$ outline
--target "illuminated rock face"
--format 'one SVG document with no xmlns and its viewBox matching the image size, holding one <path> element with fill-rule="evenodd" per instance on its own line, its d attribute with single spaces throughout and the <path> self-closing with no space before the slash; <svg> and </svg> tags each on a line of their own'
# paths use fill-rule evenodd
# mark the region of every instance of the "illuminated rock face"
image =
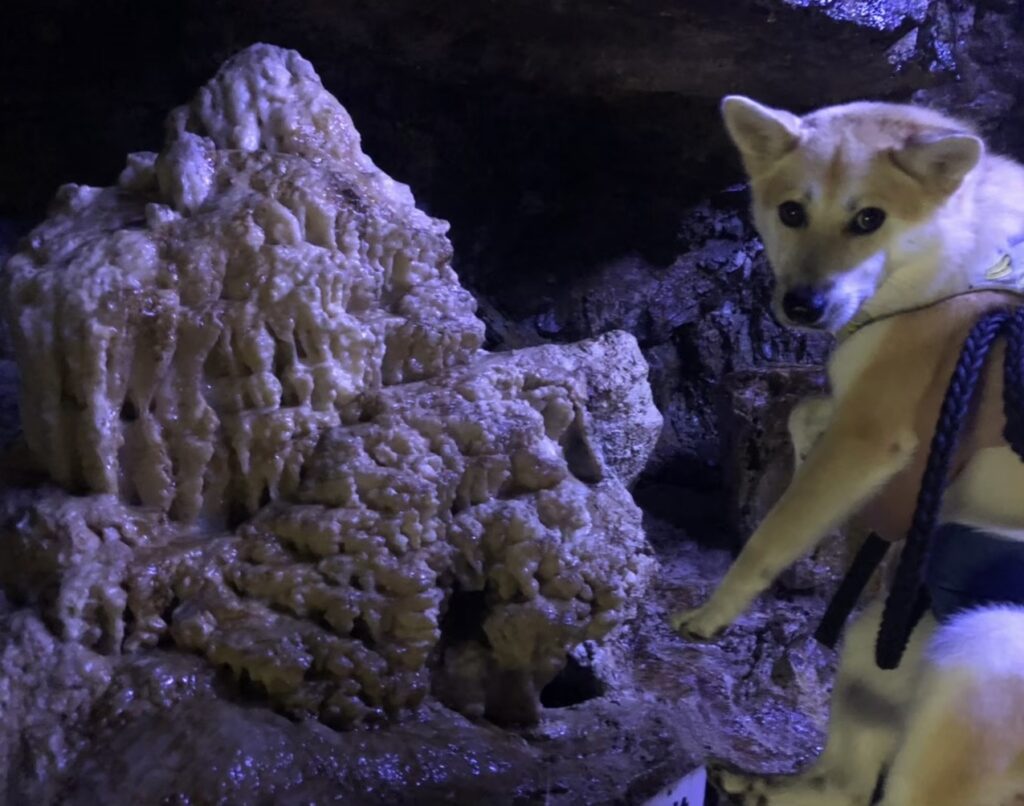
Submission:
<svg viewBox="0 0 1024 806">
<path fill-rule="evenodd" d="M 16 348 L 25 377 L 22 399 L 26 437 L 56 482 L 73 489 L 118 494 L 122 500 L 160 509 L 181 521 L 254 513 L 261 503 L 294 493 L 302 464 L 324 429 L 359 418 L 361 397 L 385 385 L 418 380 L 469 359 L 480 347 L 484 328 L 474 315 L 475 303 L 451 271 L 447 225 L 418 212 L 408 188 L 387 178 L 362 154 L 352 121 L 299 54 L 257 45 L 229 62 L 189 105 L 171 113 L 167 145 L 161 154 L 132 154 L 116 188 L 63 187 L 47 221 L 30 235 L 29 248 L 9 261 L 7 293 Z"/>
<path fill-rule="evenodd" d="M 419 212 L 408 188 L 388 178 L 363 154 L 351 119 L 298 53 L 258 44 L 231 59 L 191 103 L 172 112 L 162 153 L 132 154 L 116 188 L 63 187 L 46 220 L 7 265 L 2 292 L 22 381 L 22 409 L 27 445 L 57 487 L 8 494 L 0 503 L 0 581 L 8 593 L 39 608 L 60 637 L 111 657 L 171 645 L 206 657 L 281 711 L 345 727 L 388 717 L 418 704 L 431 689 L 464 712 L 518 720 L 535 718 L 539 694 L 581 642 L 601 638 L 633 615 L 653 567 L 637 509 L 626 489 L 649 456 L 662 424 L 647 383 L 647 366 L 632 335 L 613 333 L 582 343 L 492 354 L 480 350 L 484 328 L 451 266 L 447 224 Z"/>
</svg>

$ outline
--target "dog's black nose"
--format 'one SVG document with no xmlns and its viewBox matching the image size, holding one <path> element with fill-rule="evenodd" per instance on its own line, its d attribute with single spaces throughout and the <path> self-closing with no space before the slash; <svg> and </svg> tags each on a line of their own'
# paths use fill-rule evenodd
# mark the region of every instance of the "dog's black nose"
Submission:
<svg viewBox="0 0 1024 806">
<path fill-rule="evenodd" d="M 825 313 L 827 305 L 827 298 L 821 291 L 811 286 L 800 286 L 789 290 L 784 296 L 782 302 L 783 311 L 788 318 L 795 323 L 805 325 L 813 325 L 820 321 Z"/>
</svg>

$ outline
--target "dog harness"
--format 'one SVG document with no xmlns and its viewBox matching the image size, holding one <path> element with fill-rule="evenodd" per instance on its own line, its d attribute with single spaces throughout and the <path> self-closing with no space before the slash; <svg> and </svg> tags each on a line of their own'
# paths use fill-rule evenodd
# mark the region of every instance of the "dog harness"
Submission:
<svg viewBox="0 0 1024 806">
<path fill-rule="evenodd" d="M 938 621 L 943 622 L 958 613 L 976 607 L 1001 603 L 1005 604 L 1024 605 L 1024 541 L 1005 538 L 961 523 L 947 523 L 939 526 L 933 535 L 925 571 L 925 582 L 933 613 Z"/>
<path fill-rule="evenodd" d="M 876 647 L 876 663 L 884 670 L 898 667 L 912 630 L 930 607 L 940 621 L 966 608 L 999 602 L 1024 604 L 1024 544 L 951 522 L 938 527 L 938 516 L 958 438 L 974 400 L 984 364 L 995 341 L 1004 334 L 1007 339 L 1004 375 L 1005 440 L 1024 462 L 1024 307 L 989 312 L 976 323 L 965 342 L 946 393 L 935 430 L 911 526 L 885 606 Z M 914 309 L 874 310 L 866 317 L 858 316 L 839 337 L 844 340 L 870 324 L 912 310 L 925 308 L 956 296 L 990 290 L 1024 294 L 1024 237 L 1009 245 L 980 277 L 969 280 L 966 288 L 949 289 Z M 821 643 L 833 648 L 845 621 L 891 544 L 872 533 L 863 545 L 829 605 L 815 636 Z"/>
</svg>

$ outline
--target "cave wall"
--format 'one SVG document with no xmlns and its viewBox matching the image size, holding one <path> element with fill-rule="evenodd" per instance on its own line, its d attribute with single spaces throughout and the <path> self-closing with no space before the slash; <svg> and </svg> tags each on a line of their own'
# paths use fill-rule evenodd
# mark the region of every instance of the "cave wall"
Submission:
<svg viewBox="0 0 1024 806">
<path fill-rule="evenodd" d="M 781 330 L 765 311 L 771 279 L 750 229 L 739 167 L 717 119 L 718 98 L 735 91 L 799 111 L 855 98 L 914 99 L 954 110 L 977 121 L 996 149 L 1022 154 L 1024 67 L 1020 4 L 1006 0 L 736 0 L 732 2 L 644 0 L 478 2 L 469 14 L 462 2 L 358 1 L 162 0 L 145 4 L 14 0 L 2 9 L 8 40 L 0 50 L 0 176 L 0 241 L 6 242 L 40 216 L 57 185 L 69 181 L 103 185 L 114 180 L 126 152 L 160 146 L 164 111 L 180 101 L 225 58 L 255 40 L 297 48 L 317 65 L 326 85 L 350 109 L 368 151 L 385 171 L 410 184 L 428 213 L 451 221 L 456 270 L 480 300 L 492 349 L 583 338 L 617 326 L 636 334 L 650 363 L 656 398 L 668 421 L 661 442 L 635 494 L 648 509 L 700 534 L 737 534 L 758 516 L 746 490 L 785 452 L 753 449 L 767 435 L 782 442 L 770 423 L 788 398 L 821 382 L 813 371 L 829 344 Z M 771 407 L 756 402 L 762 388 L 770 389 Z"/>
</svg>

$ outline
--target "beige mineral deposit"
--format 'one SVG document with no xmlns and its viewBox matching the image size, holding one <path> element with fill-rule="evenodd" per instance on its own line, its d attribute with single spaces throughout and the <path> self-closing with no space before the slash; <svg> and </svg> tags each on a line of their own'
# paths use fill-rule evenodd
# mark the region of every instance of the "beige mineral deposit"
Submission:
<svg viewBox="0 0 1024 806">
<path fill-rule="evenodd" d="M 453 272 L 446 224 L 418 210 L 409 188 L 384 175 L 362 151 L 353 121 L 299 53 L 257 44 L 231 59 L 189 104 L 170 113 L 162 152 L 131 154 L 115 187 L 62 186 L 47 217 L 9 261 L 0 289 L 19 367 L 25 445 L 49 481 L 0 493 L 0 582 L 27 609 L 16 640 L 45 649 L 57 672 L 18 664 L 6 645 L 5 720 L 22 727 L 41 768 L 59 768 L 78 740 L 72 727 L 125 662 L 183 652 L 228 676 L 235 690 L 279 712 L 344 728 L 393 718 L 433 696 L 467 714 L 522 721 L 537 718 L 540 692 L 581 645 L 602 641 L 633 617 L 654 565 L 629 488 L 652 449 L 662 424 L 647 383 L 647 366 L 632 336 L 614 332 L 586 342 L 488 354 L 474 300 Z M 59 739 L 26 728 L 41 715 L 68 728 Z M 133 697 L 106 692 L 108 709 L 129 708 Z M 19 686 L 51 692 L 29 698 Z"/>
</svg>

